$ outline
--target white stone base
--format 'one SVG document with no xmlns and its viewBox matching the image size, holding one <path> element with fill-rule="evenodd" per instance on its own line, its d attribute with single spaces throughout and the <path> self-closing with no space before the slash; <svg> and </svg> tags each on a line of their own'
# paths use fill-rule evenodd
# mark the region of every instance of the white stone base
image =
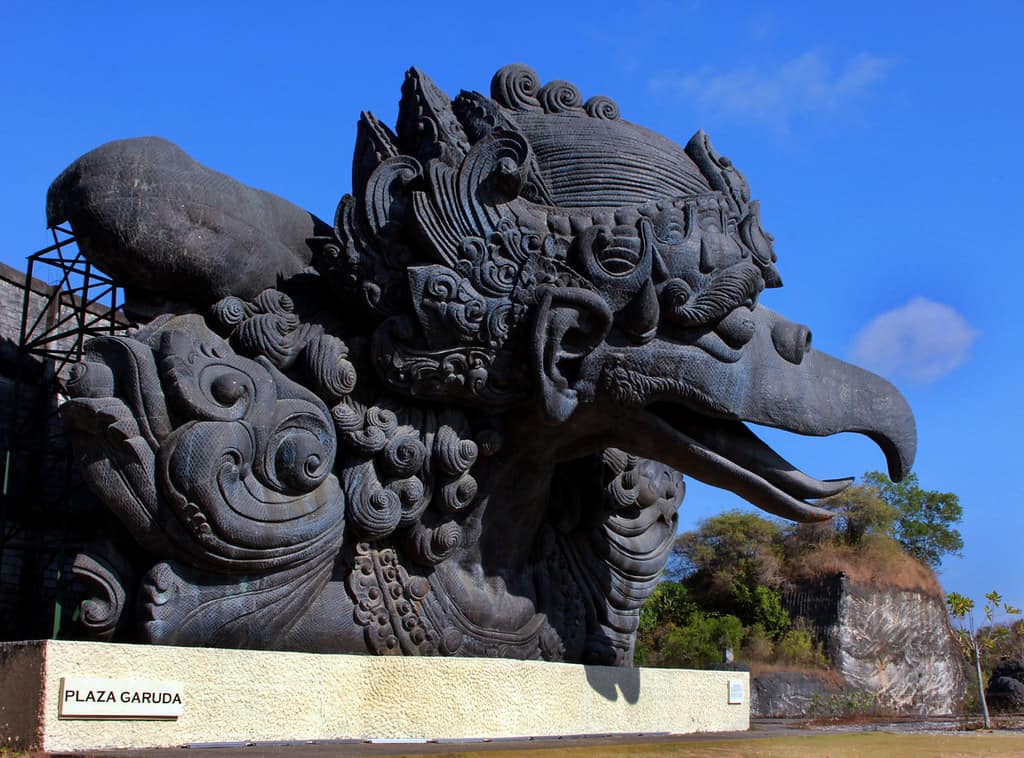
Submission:
<svg viewBox="0 0 1024 758">
<path fill-rule="evenodd" d="M 749 729 L 749 677 L 741 672 L 615 668 L 501 659 L 388 657 L 312 654 L 58 641 L 0 643 L 0 739 L 9 746 L 50 752 L 121 748 L 151 748 L 192 744 L 360 739 L 455 739 L 629 733 L 687 733 Z M 147 720 L 61 718 L 59 707 L 63 677 L 74 677 L 181 682 L 184 690 L 181 715 L 175 719 Z M 742 683 L 742 703 L 729 705 L 731 681 L 734 701 Z"/>
</svg>

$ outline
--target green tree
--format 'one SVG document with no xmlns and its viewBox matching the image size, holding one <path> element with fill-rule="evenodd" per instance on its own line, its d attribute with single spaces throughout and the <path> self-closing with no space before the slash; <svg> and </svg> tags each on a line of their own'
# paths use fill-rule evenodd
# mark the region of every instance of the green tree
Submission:
<svg viewBox="0 0 1024 758">
<path fill-rule="evenodd" d="M 696 530 L 684 533 L 677 538 L 674 550 L 682 559 L 687 577 L 698 577 L 709 590 L 723 595 L 728 594 L 736 580 L 755 587 L 759 584 L 776 586 L 780 583 L 782 568 L 781 529 L 777 524 L 758 515 L 732 510 L 701 521 Z"/>
<path fill-rule="evenodd" d="M 989 626 L 983 626 L 978 631 L 979 636 L 990 642 L 982 647 L 982 666 L 984 670 L 988 671 L 1001 660 L 1008 658 L 1020 660 L 1024 660 L 1024 619 L 1019 618 L 1012 620 L 1005 620 Z"/>
<path fill-rule="evenodd" d="M 635 665 L 646 665 L 697 668 L 704 668 L 722 660 L 725 647 L 738 648 L 743 635 L 743 626 L 739 619 L 731 615 L 724 615 L 702 609 L 692 600 L 686 587 L 678 582 L 665 581 L 659 585 L 641 608 L 638 635 L 634 659 Z"/>
<path fill-rule="evenodd" d="M 1006 603 L 998 592 L 993 591 L 985 594 L 986 602 L 984 611 L 988 626 L 982 630 L 976 630 L 973 612 L 975 605 L 974 600 L 955 592 L 948 593 L 946 601 L 952 615 L 958 622 L 957 638 L 965 658 L 973 658 L 980 701 L 982 706 L 985 727 L 990 729 L 991 723 L 985 693 L 981 663 L 981 648 L 993 649 L 1000 638 L 1009 633 L 1009 628 L 994 625 L 995 612 L 1000 611 L 1008 615 L 1020 615 L 1021 610 Z"/>
<path fill-rule="evenodd" d="M 691 615 L 686 624 L 670 629 L 661 642 L 661 651 L 664 661 L 673 665 L 689 668 L 705 668 L 721 661 L 725 648 L 738 649 L 743 635 L 743 625 L 739 619 L 731 615 L 720 615 L 696 611 Z"/>
<path fill-rule="evenodd" d="M 780 590 L 762 585 L 753 585 L 737 580 L 730 588 L 729 597 L 732 612 L 744 621 L 746 625 L 758 624 L 771 639 L 778 639 L 791 627 L 791 618 L 782 605 L 782 596 Z"/>
<path fill-rule="evenodd" d="M 834 533 L 840 542 L 855 547 L 861 544 L 867 535 L 878 535 L 893 536 L 894 526 L 898 514 L 896 508 L 882 497 L 878 488 L 871 484 L 863 484 L 849 487 L 844 491 L 825 500 L 823 505 L 831 510 L 834 514 L 832 522 Z"/>
<path fill-rule="evenodd" d="M 727 615 L 739 618 L 745 627 L 758 623 L 772 639 L 777 639 L 790 628 L 790 617 L 783 607 L 780 590 L 783 569 L 782 530 L 778 524 L 751 513 L 728 511 L 701 522 L 696 530 L 685 533 L 678 538 L 675 550 L 688 570 L 684 580 L 691 591 L 693 599 L 704 609 L 721 616 Z"/>
<path fill-rule="evenodd" d="M 959 555 L 963 545 L 963 539 L 954 525 L 962 520 L 962 508 L 956 495 L 952 493 L 926 490 L 922 489 L 915 474 L 908 474 L 901 483 L 893 483 L 882 473 L 876 471 L 865 473 L 864 483 L 876 489 L 882 499 L 894 509 L 895 517 L 892 528 L 892 534 L 910 555 L 935 569 L 946 554 Z"/>
<path fill-rule="evenodd" d="M 640 611 L 639 628 L 639 634 L 641 638 L 648 637 L 654 632 L 658 625 L 670 623 L 678 625 L 684 624 L 692 613 L 698 609 L 685 586 L 677 582 L 663 581 L 655 589 L 645 602 Z"/>
<path fill-rule="evenodd" d="M 775 645 L 776 660 L 790 665 L 801 666 L 809 666 L 821 668 L 827 668 L 828 662 L 820 646 L 814 643 L 811 631 L 802 619 L 798 619 L 797 623 L 782 636 Z"/>
</svg>

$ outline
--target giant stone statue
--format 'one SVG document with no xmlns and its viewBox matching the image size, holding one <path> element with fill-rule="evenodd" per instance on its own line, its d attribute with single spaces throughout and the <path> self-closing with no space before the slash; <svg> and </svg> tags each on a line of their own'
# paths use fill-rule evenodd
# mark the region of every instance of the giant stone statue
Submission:
<svg viewBox="0 0 1024 758">
<path fill-rule="evenodd" d="M 621 118 L 616 103 L 557 80 L 541 86 L 534 70 L 513 64 L 495 74 L 489 96 L 464 91 L 451 101 L 418 69 L 406 74 L 395 132 L 366 112 L 360 119 L 353 163 L 353 195 L 342 198 L 332 227 L 284 200 L 202 167 L 167 141 L 149 137 L 109 143 L 80 158 L 55 180 L 47 196 L 49 223 L 69 222 L 85 255 L 125 287 L 129 312 L 143 325 L 128 335 L 95 338 L 72 375 L 63 411 L 85 479 L 138 543 L 123 556 L 80 555 L 77 571 L 97 584 L 96 597 L 83 603 L 84 620 L 100 637 L 126 633 L 153 643 L 322 651 L 510 657 L 630 665 L 640 606 L 657 584 L 675 535 L 684 474 L 736 493 L 766 511 L 798 522 L 826 519 L 830 513 L 809 502 L 841 491 L 851 480 L 821 481 L 802 473 L 753 435 L 744 420 L 816 437 L 855 430 L 880 445 L 894 480 L 907 472 L 915 452 L 914 418 L 900 393 L 883 379 L 812 349 L 810 331 L 759 304 L 763 289 L 782 286 L 775 255 L 744 176 L 699 131 L 684 147 Z"/>
</svg>

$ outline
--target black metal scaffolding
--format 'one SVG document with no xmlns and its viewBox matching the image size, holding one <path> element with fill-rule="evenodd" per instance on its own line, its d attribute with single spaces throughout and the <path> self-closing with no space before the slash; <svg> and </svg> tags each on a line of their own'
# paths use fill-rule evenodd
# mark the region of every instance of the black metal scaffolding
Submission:
<svg viewBox="0 0 1024 758">
<path fill-rule="evenodd" d="M 19 348 L 23 353 L 54 361 L 54 376 L 61 377 L 69 364 L 80 359 L 87 338 L 101 334 L 113 334 L 127 322 L 118 318 L 118 288 L 112 279 L 93 266 L 79 251 L 72 232 L 58 226 L 52 228 L 53 244 L 28 256 Z M 29 284 L 40 274 L 52 279 L 50 296 L 40 296 Z M 33 302 L 40 306 L 33 309 Z"/>
<path fill-rule="evenodd" d="M 0 411 L 0 631 L 0 639 L 58 636 L 70 617 L 65 611 L 73 579 L 69 567 L 78 548 L 95 537 L 97 522 L 93 501 L 80 482 L 58 411 L 71 364 L 81 359 L 87 340 L 92 336 L 117 333 L 130 325 L 120 312 L 120 290 L 112 279 L 89 263 L 80 252 L 71 231 L 58 226 L 51 230 L 53 243 L 27 257 L 16 352 L 3 362 L 4 406 Z"/>
</svg>

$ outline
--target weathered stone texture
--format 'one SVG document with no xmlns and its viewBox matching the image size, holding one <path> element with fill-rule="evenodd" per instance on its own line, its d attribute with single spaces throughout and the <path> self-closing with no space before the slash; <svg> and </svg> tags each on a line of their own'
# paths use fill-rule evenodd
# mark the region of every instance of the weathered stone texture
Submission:
<svg viewBox="0 0 1024 758">
<path fill-rule="evenodd" d="M 753 716 L 764 718 L 798 718 L 813 715 L 814 708 L 823 703 L 830 697 L 850 691 L 848 687 L 840 686 L 824 673 L 794 671 L 763 672 L 751 680 L 751 712 Z"/>
<path fill-rule="evenodd" d="M 292 204 L 201 166 L 166 140 L 143 138 L 107 143 L 76 160 L 49 188 L 48 222 L 70 224 L 83 255 L 126 289 L 130 312 L 153 319 L 131 334 L 94 337 L 66 386 L 70 398 L 61 408 L 86 480 L 142 550 L 125 546 L 119 562 L 88 551 L 90 630 L 100 637 L 127 630 L 152 643 L 292 650 L 502 657 L 631 665 L 640 606 L 657 584 L 674 539 L 685 474 L 732 491 L 768 512 L 800 522 L 830 518 L 816 502 L 842 490 L 853 480 L 819 480 L 798 471 L 743 424 L 748 421 L 814 437 L 856 431 L 876 441 L 897 481 L 912 465 L 917 439 L 912 412 L 899 391 L 884 379 L 811 348 L 810 329 L 762 306 L 760 296 L 782 284 L 773 245 L 744 175 L 699 130 L 683 147 L 626 120 L 612 101 L 514 64 L 495 73 L 490 97 L 467 91 L 451 99 L 418 68 L 407 71 L 394 131 L 367 112 L 360 119 L 353 163 L 353 192 L 340 200 L 333 228 Z"/>
<path fill-rule="evenodd" d="M 990 709 L 1000 711 L 1019 711 L 1024 710 L 1024 660 L 1015 660 L 1010 659 L 1000 661 L 994 668 L 986 690 L 986 696 Z"/>
<path fill-rule="evenodd" d="M 838 670 L 854 690 L 876 693 L 881 707 L 897 711 L 924 714 L 946 714 L 956 712 L 966 690 L 960 654 L 951 630 L 943 598 L 920 591 L 871 588 L 843 580 L 836 623 L 830 632 L 827 649 Z"/>
<path fill-rule="evenodd" d="M 844 685 L 830 689 L 826 679 L 806 672 L 768 672 L 753 679 L 754 714 L 763 717 L 809 716 L 815 694 L 821 698 L 838 693 L 855 693 L 873 696 L 877 710 L 926 715 L 957 713 L 967 691 L 961 656 L 950 625 L 942 596 L 925 591 L 862 585 L 841 574 L 793 588 L 783 599 L 788 612 L 808 625 Z"/>
</svg>

